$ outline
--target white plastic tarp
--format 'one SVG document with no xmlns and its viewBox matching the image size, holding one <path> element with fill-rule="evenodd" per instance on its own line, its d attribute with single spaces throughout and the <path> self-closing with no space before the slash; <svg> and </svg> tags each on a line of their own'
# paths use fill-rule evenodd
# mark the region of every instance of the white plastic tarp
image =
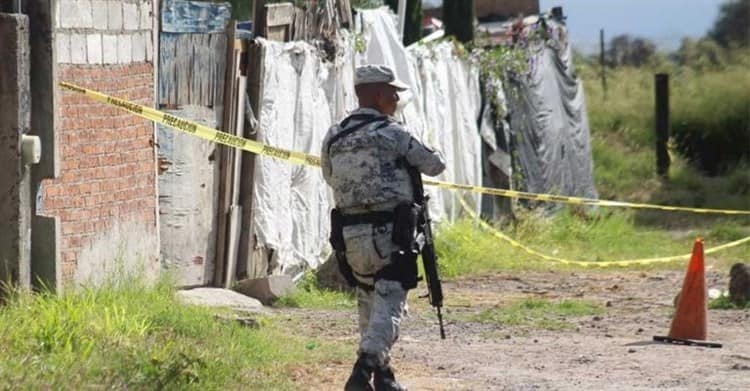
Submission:
<svg viewBox="0 0 750 391">
<path fill-rule="evenodd" d="M 361 11 L 358 18 L 360 32 L 367 43 L 367 51 L 355 56 L 352 44 L 345 38 L 339 47 L 342 51 L 333 63 L 323 61 L 319 52 L 312 46 L 302 42 L 282 43 L 259 40 L 265 47 L 263 84 L 257 141 L 277 147 L 318 155 L 325 132 L 333 123 L 341 120 L 356 107 L 353 80 L 354 64 L 386 64 L 393 67 L 399 78 L 411 85 L 411 102 L 403 110 L 402 117 L 409 130 L 419 138 L 442 151 L 448 163 L 446 171 L 438 179 L 465 184 L 481 184 L 481 141 L 477 127 L 480 104 L 478 71 L 469 63 L 458 58 L 450 44 L 441 44 L 429 49 L 419 47 L 407 52 L 397 38 L 394 15 L 385 9 Z M 332 198 L 319 170 L 290 164 L 280 160 L 259 156 L 256 160 L 253 194 L 253 229 L 257 239 L 256 246 L 274 250 L 271 274 L 294 274 L 308 267 L 316 268 L 328 253 L 329 212 Z M 454 192 L 427 187 L 433 199 L 431 211 L 436 219 L 458 217 L 460 210 Z M 479 212 L 479 195 L 463 194 L 464 199 Z"/>
<path fill-rule="evenodd" d="M 352 63 L 339 62 L 338 65 L 323 62 L 317 50 L 305 42 L 280 43 L 261 40 L 265 50 L 263 82 L 263 95 L 261 100 L 257 140 L 268 145 L 318 155 L 325 133 L 334 120 L 344 116 L 354 103 Z M 253 227 L 257 240 L 256 245 L 275 250 L 272 274 L 294 274 L 306 267 L 316 268 L 328 251 L 328 212 L 331 207 L 331 197 L 319 169 L 295 165 L 273 158 L 258 156 L 256 160 L 253 191 Z"/>
<path fill-rule="evenodd" d="M 360 11 L 357 18 L 357 30 L 366 42 L 366 51 L 357 57 L 358 64 L 384 64 L 393 68 L 399 78 L 410 85 L 411 102 L 403 109 L 403 120 L 409 130 L 424 142 L 441 151 L 446 159 L 448 169 L 437 179 L 464 184 L 481 184 L 482 177 L 481 164 L 481 142 L 477 122 L 480 111 L 481 99 L 478 70 L 469 62 L 458 57 L 452 44 L 446 42 L 430 47 L 417 45 L 406 50 L 399 39 L 396 27 L 395 15 L 386 7 L 378 9 Z M 455 196 L 461 196 L 479 213 L 479 194 L 461 194 L 447 190 L 438 191 L 430 187 L 428 191 L 435 202 L 431 203 L 433 217 L 437 220 L 445 218 L 453 220 L 460 215 L 460 207 Z"/>
</svg>

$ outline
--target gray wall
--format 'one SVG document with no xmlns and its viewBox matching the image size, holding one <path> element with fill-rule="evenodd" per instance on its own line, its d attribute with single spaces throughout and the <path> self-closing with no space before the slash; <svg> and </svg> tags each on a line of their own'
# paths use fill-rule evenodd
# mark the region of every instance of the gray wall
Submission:
<svg viewBox="0 0 750 391">
<path fill-rule="evenodd" d="M 0 64 L 0 151 L 0 193 L 0 259 L 0 281 L 16 283 L 22 286 L 30 286 L 30 211 L 29 170 L 23 164 L 20 152 L 22 134 L 28 133 L 30 120 L 29 69 L 29 25 L 27 16 L 18 14 L 0 14 L 0 57 L 4 59 Z"/>
</svg>

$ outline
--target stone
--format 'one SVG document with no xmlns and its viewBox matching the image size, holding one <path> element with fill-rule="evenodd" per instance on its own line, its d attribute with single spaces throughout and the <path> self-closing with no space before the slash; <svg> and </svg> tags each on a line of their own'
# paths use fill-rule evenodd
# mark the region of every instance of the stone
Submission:
<svg viewBox="0 0 750 391">
<path fill-rule="evenodd" d="M 750 302 L 750 265 L 742 263 L 735 263 L 730 270 L 729 293 L 729 298 L 731 302 L 739 306 L 743 306 Z"/>
<path fill-rule="evenodd" d="M 151 30 L 152 28 L 151 8 L 152 6 L 151 2 L 145 1 L 140 4 L 139 10 L 140 20 L 140 29 L 145 30 Z"/>
<path fill-rule="evenodd" d="M 71 49 L 70 35 L 62 32 L 58 32 L 55 37 L 56 53 L 58 63 L 71 63 L 71 56 L 70 47 Z"/>
<path fill-rule="evenodd" d="M 138 6 L 137 4 L 129 3 L 123 3 L 123 25 L 125 30 L 139 30 L 139 22 L 140 22 Z"/>
<path fill-rule="evenodd" d="M 90 64 L 102 64 L 102 38 L 100 34 L 88 34 L 86 38 L 87 38 L 87 54 L 88 52 L 87 62 Z"/>
<path fill-rule="evenodd" d="M 210 307 L 227 307 L 237 311 L 252 312 L 263 312 L 264 310 L 262 303 L 255 299 L 236 292 L 231 290 L 218 288 L 196 288 L 187 290 L 181 290 L 176 293 L 178 300 L 183 303 Z"/>
<path fill-rule="evenodd" d="M 85 34 L 72 34 L 70 37 L 70 57 L 71 63 L 76 64 L 87 64 L 87 55 L 86 51 L 87 45 L 87 38 Z"/>
<path fill-rule="evenodd" d="M 63 28 L 89 28 L 93 27 L 93 20 L 92 9 L 90 0 L 60 0 L 59 5 L 59 26 Z"/>
<path fill-rule="evenodd" d="M 117 35 L 106 34 L 102 36 L 102 42 L 103 64 L 118 64 L 118 42 Z"/>
<path fill-rule="evenodd" d="M 132 55 L 132 44 L 131 35 L 117 35 L 118 43 L 118 62 L 121 64 L 127 64 L 131 63 Z"/>
<path fill-rule="evenodd" d="M 138 33 L 132 35 L 132 59 L 131 57 L 132 62 L 141 62 L 145 61 L 146 57 L 146 41 L 145 34 Z"/>
<path fill-rule="evenodd" d="M 119 1 L 109 1 L 107 4 L 107 23 L 109 30 L 121 30 L 123 27 L 123 18 L 122 3 Z"/>
<path fill-rule="evenodd" d="M 288 275 L 274 275 L 261 278 L 246 279 L 239 281 L 234 289 L 238 292 L 258 300 L 265 305 L 269 305 L 281 297 L 290 294 L 294 291 L 295 287 L 293 280 Z"/>
<path fill-rule="evenodd" d="M 108 26 L 107 16 L 108 10 L 108 5 L 105 0 L 93 0 L 92 3 L 93 28 L 100 30 L 107 30 Z"/>
<path fill-rule="evenodd" d="M 319 287 L 331 290 L 347 292 L 353 292 L 354 288 L 350 287 L 346 280 L 339 270 L 338 263 L 334 254 L 331 254 L 327 260 L 320 266 L 316 272 Z"/>
</svg>

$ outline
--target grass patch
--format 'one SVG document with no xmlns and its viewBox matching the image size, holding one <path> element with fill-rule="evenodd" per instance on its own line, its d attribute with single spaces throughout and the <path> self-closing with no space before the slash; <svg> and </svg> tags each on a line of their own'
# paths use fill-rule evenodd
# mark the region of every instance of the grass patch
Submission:
<svg viewBox="0 0 750 391">
<path fill-rule="evenodd" d="M 314 272 L 308 272 L 297 285 L 297 289 L 291 294 L 280 298 L 273 306 L 282 307 L 302 308 L 315 309 L 350 309 L 356 307 L 356 300 L 353 294 L 321 288 L 318 283 L 317 276 Z"/>
<path fill-rule="evenodd" d="M 555 301 L 533 298 L 527 298 L 507 306 L 485 310 L 473 316 L 472 320 L 484 323 L 492 323 L 504 326 L 512 326 L 539 329 L 554 330 L 560 330 L 572 328 L 573 324 L 568 322 L 568 318 L 600 314 L 604 310 L 599 306 L 590 302 L 578 300 L 567 300 Z"/>
<path fill-rule="evenodd" d="M 592 142 L 596 185 L 602 198 L 639 201 L 649 200 L 649 194 L 658 193 L 658 198 L 650 201 L 676 205 L 733 208 L 747 207 L 750 199 L 747 161 L 741 164 L 743 152 L 746 160 L 749 153 L 747 129 L 750 79 L 746 77 L 750 51 L 738 52 L 731 64 L 723 67 L 701 71 L 664 62 L 638 68 L 624 67 L 607 70 L 607 93 L 602 90 L 598 68 L 589 64 L 576 64 L 585 87 Z M 672 166 L 667 183 L 663 183 L 656 177 L 654 121 L 654 74 L 659 72 L 670 73 L 672 140 L 671 144 Z M 700 160 L 699 166 L 716 166 L 724 174 L 719 181 L 712 181 L 701 172 L 688 166 L 687 159 Z M 689 194 L 701 189 L 708 189 L 695 198 Z"/>
<path fill-rule="evenodd" d="M 10 384 L 19 389 L 207 389 L 295 389 L 290 375 L 296 367 L 341 359 L 349 354 L 346 346 L 332 342 L 323 343 L 294 335 L 294 331 L 281 328 L 272 317 L 262 318 L 260 329 L 250 329 L 238 324 L 218 321 L 213 310 L 201 307 L 184 305 L 176 301 L 171 281 L 163 281 L 152 287 L 135 280 L 55 295 L 14 292 L 0 311 L 0 384 Z"/>
<path fill-rule="evenodd" d="M 708 248 L 745 237 L 750 235 L 748 227 L 738 224 L 730 224 L 672 232 L 658 228 L 638 225 L 634 212 L 621 210 L 605 211 L 593 217 L 578 214 L 567 209 L 552 217 L 545 218 L 534 215 L 522 216 L 516 224 L 495 227 L 499 231 L 533 249 L 547 255 L 570 260 L 596 262 L 661 257 L 690 254 L 695 237 L 702 236 Z M 468 218 L 452 224 L 442 224 L 436 232 L 436 247 L 440 260 L 440 275 L 448 278 L 505 271 L 530 270 L 545 270 L 551 268 L 581 268 L 547 261 L 519 249 L 488 233 L 475 222 Z M 723 267 L 741 260 L 750 250 L 750 243 L 712 255 L 710 261 Z M 658 263 L 647 266 L 629 266 L 636 269 L 659 268 L 682 268 L 687 261 L 687 257 L 684 262 Z"/>
<path fill-rule="evenodd" d="M 731 310 L 735 310 L 750 309 L 750 301 L 748 301 L 743 304 L 739 305 L 732 302 L 728 296 L 721 296 L 717 298 L 710 300 L 708 305 L 709 309 Z"/>
</svg>

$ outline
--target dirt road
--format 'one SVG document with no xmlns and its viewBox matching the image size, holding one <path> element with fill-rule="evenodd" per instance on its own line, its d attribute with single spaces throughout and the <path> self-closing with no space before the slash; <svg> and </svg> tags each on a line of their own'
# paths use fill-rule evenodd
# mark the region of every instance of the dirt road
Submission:
<svg viewBox="0 0 750 391">
<path fill-rule="evenodd" d="M 663 345 L 652 342 L 652 335 L 666 335 L 670 326 L 673 297 L 680 289 L 683 273 L 670 271 L 564 272 L 549 271 L 464 279 L 445 284 L 446 298 L 447 340 L 440 341 L 434 315 L 424 299 L 417 298 L 418 290 L 410 297 L 410 315 L 404 323 L 401 337 L 392 353 L 399 379 L 412 390 L 750 390 L 750 310 L 709 310 L 709 339 L 725 344 L 721 349 Z M 603 310 L 599 314 L 563 318 L 568 327 L 552 330 L 538 327 L 516 326 L 476 321 L 476 314 L 527 297 L 582 300 L 597 304 Z M 310 326 L 303 333 L 322 339 L 345 339 L 356 347 L 354 311 L 304 311 L 300 314 Z M 350 370 L 350 362 L 324 364 L 298 379 L 305 389 L 340 390 Z M 709 287 L 726 288 L 726 278 L 718 273 L 708 272 Z"/>
</svg>

